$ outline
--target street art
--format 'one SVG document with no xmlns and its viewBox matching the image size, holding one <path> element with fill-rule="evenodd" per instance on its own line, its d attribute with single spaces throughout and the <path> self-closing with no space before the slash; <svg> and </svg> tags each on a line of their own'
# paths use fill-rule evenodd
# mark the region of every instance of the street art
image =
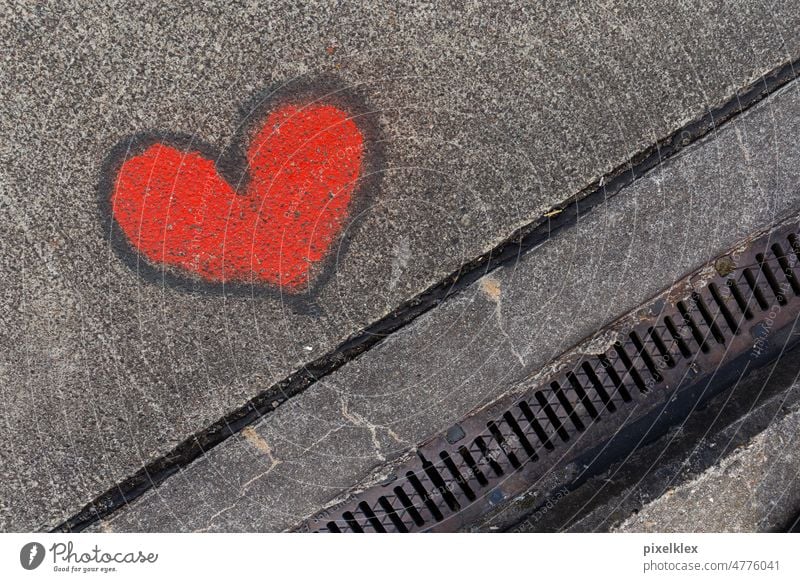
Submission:
<svg viewBox="0 0 800 582">
<path fill-rule="evenodd" d="M 142 135 L 121 144 L 108 167 L 101 190 L 101 198 L 111 219 L 110 230 L 122 235 L 124 252 L 135 257 L 137 271 L 143 262 L 153 271 L 215 288 L 222 286 L 266 286 L 292 295 L 312 287 L 352 211 L 352 202 L 365 174 L 365 135 L 353 115 L 340 106 L 318 102 L 286 102 L 257 118 L 247 138 L 247 151 L 237 156 L 235 146 L 220 154 L 188 137 Z"/>
</svg>

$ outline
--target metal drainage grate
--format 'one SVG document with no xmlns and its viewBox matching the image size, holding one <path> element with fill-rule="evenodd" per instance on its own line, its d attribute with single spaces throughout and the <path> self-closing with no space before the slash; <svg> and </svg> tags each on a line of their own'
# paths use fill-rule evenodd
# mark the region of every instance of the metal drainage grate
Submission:
<svg viewBox="0 0 800 582">
<path fill-rule="evenodd" d="M 765 234 L 749 240 L 704 268 L 694 272 L 638 310 L 611 325 L 583 344 L 607 346 L 588 355 L 576 349 L 559 359 L 557 372 L 535 383 L 527 393 L 500 400 L 426 442 L 388 481 L 309 518 L 300 529 L 305 531 L 344 532 L 456 531 L 522 492 L 557 463 L 568 461 L 612 438 L 621 429 L 663 408 L 676 394 L 725 376 L 724 370 L 764 364 L 786 345 L 800 305 L 800 225 L 795 217 Z"/>
</svg>

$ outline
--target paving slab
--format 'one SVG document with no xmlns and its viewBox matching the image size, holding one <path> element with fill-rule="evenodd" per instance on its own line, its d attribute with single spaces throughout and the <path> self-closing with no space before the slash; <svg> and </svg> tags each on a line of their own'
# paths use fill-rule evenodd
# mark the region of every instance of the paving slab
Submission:
<svg viewBox="0 0 800 582">
<path fill-rule="evenodd" d="M 0 214 L 3 297 L 0 368 L 3 403 L 0 497 L 0 530 L 51 528 L 101 493 L 307 363 L 327 354 L 349 336 L 397 307 L 658 140 L 800 54 L 800 11 L 797 2 L 680 2 L 651 0 L 634 8 L 621 1 L 574 5 L 565 1 L 527 7 L 371 3 L 358 9 L 331 2 L 210 3 L 84 2 L 11 2 L 0 17 L 3 66 L 0 72 L 2 188 Z M 204 293 L 144 275 L 143 261 L 126 261 L 115 251 L 98 201 L 113 152 L 141 132 L 175 135 L 223 149 L 245 134 L 251 108 L 278 87 L 283 96 L 331 77 L 359 94 L 372 112 L 376 131 L 367 135 L 367 150 L 381 152 L 378 184 L 369 191 L 330 254 L 334 274 L 302 307 L 276 293 Z M 404 398 L 386 399 L 384 414 L 393 418 L 402 402 L 417 402 L 418 394 L 406 391 Z M 341 408 L 334 392 L 320 386 L 317 406 Z M 507 330 L 541 314 L 547 303 L 505 325 Z M 620 229 L 636 217 L 619 215 Z M 586 330 L 596 320 L 589 318 L 576 327 Z M 417 430 L 434 428 L 418 418 Z"/>
<path fill-rule="evenodd" d="M 277 409 L 273 414 L 217 447 L 96 527 L 116 531 L 270 531 L 286 529 L 349 492 L 382 479 L 396 461 L 429 435 L 444 429 L 468 412 L 512 390 L 524 388 L 523 380 L 585 337 L 630 310 L 758 228 L 772 224 L 780 214 L 800 206 L 800 145 L 795 138 L 800 130 L 800 84 L 795 81 L 710 136 L 653 170 L 543 245 L 487 275 Z"/>
</svg>

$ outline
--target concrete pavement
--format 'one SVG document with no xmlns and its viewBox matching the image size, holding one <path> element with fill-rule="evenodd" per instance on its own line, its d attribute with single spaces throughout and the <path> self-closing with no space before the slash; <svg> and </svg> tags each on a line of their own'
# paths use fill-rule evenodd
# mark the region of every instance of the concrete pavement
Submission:
<svg viewBox="0 0 800 582">
<path fill-rule="evenodd" d="M 342 342 L 620 165 L 779 65 L 800 57 L 800 13 L 795 2 L 651 2 L 633 9 L 623 1 L 576 5 L 558 1 L 529 8 L 393 5 L 378 2 L 359 10 L 334 3 L 217 5 L 126 3 L 15 2 L 0 15 L 2 130 L 0 184 L 0 272 L 4 281 L 0 373 L 2 390 L 0 524 L 2 530 L 49 529 L 78 511 L 83 505 L 302 367 L 333 352 Z M 334 250 L 334 275 L 302 309 L 274 294 L 202 294 L 144 278 L 113 251 L 98 208 L 97 192 L 110 151 L 127 137 L 149 130 L 186 134 L 223 148 L 236 137 L 249 102 L 273 89 L 332 75 L 360 91 L 378 116 L 371 147 L 383 147 L 380 183 L 346 229 L 347 251 Z M 302 468 L 289 477 L 292 500 L 272 489 L 266 499 L 274 516 L 257 523 L 264 529 L 283 527 L 400 446 L 390 432 L 375 427 L 393 424 L 399 414 L 410 419 L 399 439 L 406 445 L 435 426 L 403 408 L 410 404 L 449 417 L 491 395 L 497 383 L 531 370 L 560 348 L 545 338 L 575 339 L 612 314 L 606 306 L 579 316 L 558 312 L 547 298 L 562 292 L 548 286 L 570 267 L 559 262 L 576 251 L 550 248 L 547 262 L 556 278 L 534 277 L 542 301 L 502 321 L 495 319 L 494 283 L 486 283 L 486 322 L 501 334 L 530 333 L 530 320 L 548 312 L 536 350 L 516 346 L 512 369 L 505 354 L 481 368 L 483 389 L 467 392 L 456 378 L 432 392 L 419 385 L 378 403 L 379 415 L 342 402 L 337 388 L 318 386 L 269 422 L 302 450 L 350 415 L 352 440 L 320 441 L 336 457 L 355 456 L 359 465 L 307 480 Z M 721 229 L 742 229 L 766 221 L 795 191 L 766 189 L 750 209 L 729 215 L 701 213 L 694 218 L 722 244 Z M 625 207 L 609 219 L 609 234 L 638 223 L 635 208 Z M 640 296 L 618 281 L 609 283 L 619 295 L 615 308 Z M 647 290 L 704 254 L 699 250 L 662 277 L 648 277 Z M 314 431 L 293 436 L 297 415 L 314 423 Z M 379 374 L 382 385 L 407 378 L 408 370 Z M 211 517 L 200 512 L 186 528 L 204 527 Z M 270 454 L 261 446 L 243 451 L 244 458 Z M 778 153 L 765 143 L 747 155 Z M 448 340 L 469 349 L 473 335 Z M 661 208 L 662 198 L 651 195 L 644 203 Z M 454 370 L 457 362 L 444 358 L 439 368 Z M 155 521 L 139 525 L 149 529 L 171 526 Z M 230 529 L 245 521 L 215 524 Z M 671 258 L 640 257 L 668 264 Z M 769 124 L 752 133 L 775 131 Z M 567 318 L 569 333 L 556 319 Z"/>
<path fill-rule="evenodd" d="M 800 151 L 795 137 L 800 130 L 800 83 L 794 83 L 637 181 L 554 238 L 520 258 L 518 262 L 491 273 L 276 410 L 272 415 L 222 444 L 97 527 L 112 531 L 270 531 L 288 528 L 320 508 L 390 474 L 394 463 L 428 435 L 445 429 L 466 413 L 521 385 L 523 379 L 597 329 L 630 310 L 754 230 L 772 223 L 778 215 L 800 204 Z"/>
</svg>

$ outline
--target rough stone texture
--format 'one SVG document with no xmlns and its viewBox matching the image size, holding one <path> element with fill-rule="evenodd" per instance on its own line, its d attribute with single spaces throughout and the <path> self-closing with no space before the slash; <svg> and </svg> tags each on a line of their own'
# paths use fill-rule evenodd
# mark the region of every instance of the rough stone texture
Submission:
<svg viewBox="0 0 800 582">
<path fill-rule="evenodd" d="M 0 216 L 2 297 L 0 355 L 2 396 L 0 530 L 49 528 L 132 472 L 397 306 L 641 150 L 777 66 L 800 55 L 800 13 L 797 2 L 651 0 L 634 8 L 621 1 L 574 5 L 566 1 L 520 7 L 401 5 L 375 1 L 362 8 L 345 8 L 340 2 L 294 3 L 9 2 L 0 15 L 0 130 Z M 336 273 L 319 295 L 316 308 L 297 311 L 275 296 L 200 296 L 144 280 L 112 252 L 98 216 L 96 191 L 109 150 L 124 137 L 146 130 L 178 131 L 224 147 L 240 127 L 240 109 L 270 88 L 329 74 L 360 88 L 378 113 L 386 152 L 381 185 L 351 229 L 349 251 L 336 257 Z M 380 411 L 367 415 L 378 423 L 393 423 L 408 403 L 454 415 L 512 375 L 503 352 L 481 368 L 480 391 L 452 384 L 446 393 L 422 385 L 380 400 Z M 614 309 L 605 306 L 584 321 L 576 317 L 565 334 L 555 305 L 561 274 L 573 265 L 549 263 L 554 277 L 535 303 L 515 306 L 484 321 L 486 334 L 499 325 L 533 334 L 543 329 L 567 339 L 581 334 Z M 316 432 L 298 431 L 294 417 L 320 408 L 322 417 L 341 407 L 334 388 L 318 387 L 302 405 L 289 407 L 274 423 L 291 427 L 282 437 L 303 449 Z M 320 499 L 352 477 L 351 471 L 310 479 L 298 470 L 293 498 L 312 488 Z M 366 466 L 372 446 L 370 431 L 358 427 L 334 433 L 340 441 L 352 432 L 366 448 L 323 441 L 333 455 L 353 454 Z M 292 506 L 284 493 L 273 493 L 272 506 L 288 505 L 284 519 L 262 524 L 274 528 L 314 505 Z M 636 217 L 621 210 L 603 228 L 644 232 Z M 447 339 L 464 359 L 484 341 L 452 336 Z M 405 439 L 436 427 L 411 411 Z M 530 366 L 561 347 L 539 338 Z M 728 224 L 721 217 L 693 216 L 710 231 Z M 767 219 L 768 209 L 746 215 L 742 227 Z M 313 431 L 337 428 L 339 423 L 321 418 Z M 563 248 L 549 251 L 551 261 L 574 256 Z M 460 365 L 453 354 L 440 362 L 443 370 Z M 651 206 L 674 195 L 655 191 Z M 620 305 L 635 295 L 620 288 Z M 581 278 L 602 277 L 593 266 Z M 688 263 L 701 257 L 687 250 Z"/>
<path fill-rule="evenodd" d="M 357 482 L 369 482 L 384 463 L 489 399 L 493 399 L 584 337 L 639 304 L 757 228 L 774 222 L 778 215 L 800 204 L 800 83 L 794 82 L 721 130 L 654 170 L 578 221 L 577 225 L 523 256 L 516 264 L 498 269 L 295 398 L 240 436 L 230 439 L 101 525 L 111 530 L 195 530 L 212 531 L 284 529 L 317 510 Z"/>
</svg>

